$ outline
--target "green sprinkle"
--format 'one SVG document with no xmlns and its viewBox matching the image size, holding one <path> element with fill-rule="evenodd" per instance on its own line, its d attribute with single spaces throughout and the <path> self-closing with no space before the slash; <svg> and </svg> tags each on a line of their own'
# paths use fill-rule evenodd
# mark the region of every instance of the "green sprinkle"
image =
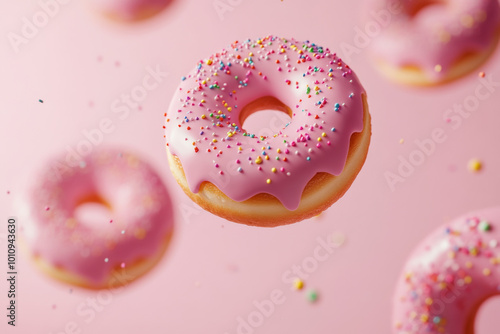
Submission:
<svg viewBox="0 0 500 334">
<path fill-rule="evenodd" d="M 310 290 L 309 292 L 308 290 L 307 299 L 311 302 L 316 302 L 318 298 L 318 295 L 316 291 L 314 290 Z"/>
<path fill-rule="evenodd" d="M 311 88 L 309 87 L 307 87 L 306 92 L 306 94 L 309 94 L 311 90 Z"/>
<path fill-rule="evenodd" d="M 478 227 L 481 231 L 486 232 L 491 230 L 491 225 L 486 221 L 481 221 L 478 226 Z"/>
</svg>

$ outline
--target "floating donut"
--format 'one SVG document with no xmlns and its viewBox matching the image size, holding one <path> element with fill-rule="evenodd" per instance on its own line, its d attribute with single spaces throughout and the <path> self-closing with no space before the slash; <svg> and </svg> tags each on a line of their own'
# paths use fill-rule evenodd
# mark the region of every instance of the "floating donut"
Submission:
<svg viewBox="0 0 500 334">
<path fill-rule="evenodd" d="M 172 0 L 88 0 L 90 4 L 95 10 L 112 19 L 118 21 L 137 21 L 147 19 L 161 12 Z"/>
<path fill-rule="evenodd" d="M 394 334 L 431 334 L 435 333 L 464 334 L 473 334 L 475 316 L 481 304 L 490 297 L 500 294 L 500 208 L 492 208 L 463 216 L 440 228 L 424 240 L 411 255 L 398 282 L 395 294 L 393 320 L 395 325 Z"/>
<path fill-rule="evenodd" d="M 69 167 L 63 156 L 58 160 L 52 161 L 38 177 L 24 204 L 25 223 L 23 239 L 35 262 L 44 272 L 57 279 L 71 284 L 88 288 L 108 288 L 127 284 L 152 268 L 160 259 L 167 247 L 173 231 L 172 210 L 169 196 L 161 179 L 150 166 L 132 154 L 112 149 L 95 149 L 93 153 L 82 159 L 80 163 Z M 85 224 L 78 220 L 75 213 L 79 205 L 90 202 L 99 203 L 109 208 L 112 217 L 108 220 L 92 224 Z"/>
<path fill-rule="evenodd" d="M 216 53 L 201 61 L 182 81 L 174 96 L 166 115 L 166 141 L 170 166 L 174 176 L 188 196 L 206 210 L 234 222 L 267 227 L 293 223 L 320 213 L 341 197 L 350 186 L 364 163 L 370 142 L 371 128 L 365 91 L 351 68 L 329 50 L 313 43 L 269 36 L 261 39 L 233 43 L 229 49 Z M 269 138 L 244 130 L 243 125 L 250 113 L 270 109 L 285 112 L 292 120 L 282 129 Z M 262 123 L 262 128 L 270 126 Z"/>
<path fill-rule="evenodd" d="M 372 44 L 372 49 L 376 66 L 383 74 L 398 82 L 415 85 L 429 85 L 441 83 L 455 79 L 472 71 L 482 64 L 494 51 L 500 35 L 500 10 L 498 0 L 455 0 L 451 1 L 431 0 L 379 0 L 374 8 L 374 12 L 386 13 L 379 15 L 380 24 L 385 25 L 380 34 L 374 37 Z"/>
</svg>

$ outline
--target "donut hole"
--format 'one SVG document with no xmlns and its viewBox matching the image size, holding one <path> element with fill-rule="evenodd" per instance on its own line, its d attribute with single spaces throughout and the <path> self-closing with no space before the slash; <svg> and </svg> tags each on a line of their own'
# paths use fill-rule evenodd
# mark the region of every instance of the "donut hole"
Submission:
<svg viewBox="0 0 500 334">
<path fill-rule="evenodd" d="M 74 210 L 74 217 L 78 223 L 91 227 L 96 228 L 102 228 L 103 224 L 109 224 L 113 216 L 111 207 L 109 203 L 97 194 L 94 194 L 84 197 L 78 201 L 76 206 Z"/>
<path fill-rule="evenodd" d="M 240 113 L 239 118 L 239 122 L 243 131 L 249 134 L 253 134 L 258 138 L 263 137 L 271 137 L 281 131 L 292 120 L 292 112 L 289 107 L 276 98 L 270 96 L 266 96 L 255 100 L 245 106 Z"/>
<path fill-rule="evenodd" d="M 446 1 L 442 0 L 417 0 L 408 4 L 407 11 L 408 15 L 412 17 L 415 17 L 425 9 L 427 9 L 430 7 L 440 5 L 444 5 Z"/>
<path fill-rule="evenodd" d="M 479 309 L 477 313 L 472 321 L 474 325 L 470 327 L 475 329 L 472 331 L 466 332 L 466 334 L 494 334 L 498 333 L 498 328 L 500 328 L 500 319 L 498 316 L 500 308 L 500 296 L 496 296 L 488 299 L 480 305 Z"/>
</svg>

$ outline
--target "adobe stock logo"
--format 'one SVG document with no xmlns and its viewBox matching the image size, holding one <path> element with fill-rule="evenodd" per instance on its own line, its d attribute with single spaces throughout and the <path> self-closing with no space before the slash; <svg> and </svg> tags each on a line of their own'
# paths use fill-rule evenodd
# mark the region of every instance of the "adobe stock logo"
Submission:
<svg viewBox="0 0 500 334">
<path fill-rule="evenodd" d="M 40 9 L 33 14 L 30 18 L 26 17 L 21 17 L 22 25 L 20 30 L 20 34 L 11 31 L 7 33 L 7 38 L 13 50 L 17 53 L 19 53 L 21 45 L 26 45 L 37 36 L 41 30 L 49 24 L 50 20 L 59 14 L 62 5 L 66 5 L 73 0 L 39 0 L 38 3 Z"/>
</svg>

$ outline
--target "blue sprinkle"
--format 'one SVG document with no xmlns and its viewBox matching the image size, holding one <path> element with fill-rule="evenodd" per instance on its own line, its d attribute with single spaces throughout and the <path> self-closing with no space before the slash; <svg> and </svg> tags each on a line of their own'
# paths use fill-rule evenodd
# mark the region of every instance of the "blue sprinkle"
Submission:
<svg viewBox="0 0 500 334">
<path fill-rule="evenodd" d="M 307 157 L 306 160 L 309 161 L 312 159 L 309 157 Z"/>
<path fill-rule="evenodd" d="M 332 127 L 331 130 L 333 132 L 337 131 L 336 130 L 335 127 Z"/>
<path fill-rule="evenodd" d="M 238 167 L 237 171 L 238 169 L 238 172 L 242 173 L 241 172 L 243 171 L 242 168 L 243 167 Z"/>
<path fill-rule="evenodd" d="M 187 80 L 186 79 L 186 77 L 184 76 L 180 79 L 183 81 Z"/>
<path fill-rule="evenodd" d="M 203 135 L 204 133 L 204 131 L 202 131 L 201 130 L 200 135 Z"/>
</svg>

